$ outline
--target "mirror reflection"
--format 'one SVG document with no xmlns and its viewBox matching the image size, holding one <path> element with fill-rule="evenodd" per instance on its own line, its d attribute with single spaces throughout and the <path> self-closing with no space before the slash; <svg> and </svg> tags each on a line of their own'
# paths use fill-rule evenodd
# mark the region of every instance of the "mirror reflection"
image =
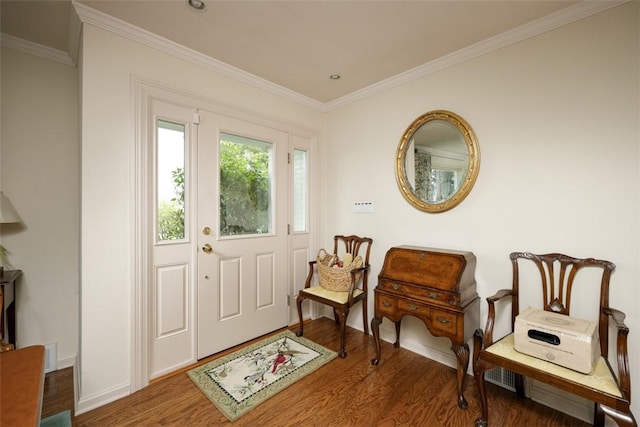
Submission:
<svg viewBox="0 0 640 427">
<path fill-rule="evenodd" d="M 429 212 L 440 212 L 450 209 L 460 203 L 470 191 L 477 176 L 479 165 L 479 154 L 477 141 L 471 127 L 459 116 L 446 110 L 436 110 L 418 117 L 407 129 L 400 142 L 396 158 L 396 177 L 403 196 L 416 208 Z"/>
<path fill-rule="evenodd" d="M 465 141 L 458 129 L 450 123 L 442 120 L 433 120 L 421 126 L 415 133 L 408 146 L 406 165 L 407 178 L 418 197 L 428 203 L 440 203 L 452 197 L 460 188 L 467 172 L 469 157 Z"/>
</svg>

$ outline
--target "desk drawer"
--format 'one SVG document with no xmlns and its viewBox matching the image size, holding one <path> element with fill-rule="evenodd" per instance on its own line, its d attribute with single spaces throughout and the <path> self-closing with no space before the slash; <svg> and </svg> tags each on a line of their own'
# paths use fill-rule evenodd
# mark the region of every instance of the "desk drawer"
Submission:
<svg viewBox="0 0 640 427">
<path fill-rule="evenodd" d="M 454 313 L 433 309 L 431 313 L 431 324 L 434 329 L 451 334 L 455 334 L 457 330 L 457 320 L 458 316 Z"/>
<path fill-rule="evenodd" d="M 399 299 L 397 305 L 398 303 L 398 309 L 406 313 L 414 315 L 420 317 L 424 317 L 428 316 L 431 310 L 429 306 L 417 303 L 403 299 Z"/>
<path fill-rule="evenodd" d="M 460 297 L 458 294 L 433 288 L 431 288 L 381 279 L 379 282 L 378 287 L 388 292 L 396 294 L 401 297 L 405 296 L 409 296 L 412 298 L 421 300 L 427 304 L 434 304 L 446 307 L 458 307 L 460 304 Z"/>
<path fill-rule="evenodd" d="M 394 297 L 382 294 L 376 294 L 376 311 L 381 315 L 386 315 L 393 316 L 395 313 L 397 305 L 397 299 Z"/>
</svg>

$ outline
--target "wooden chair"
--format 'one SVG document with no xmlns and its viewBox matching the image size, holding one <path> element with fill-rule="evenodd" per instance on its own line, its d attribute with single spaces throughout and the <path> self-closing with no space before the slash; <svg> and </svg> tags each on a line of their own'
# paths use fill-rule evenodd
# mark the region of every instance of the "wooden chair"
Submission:
<svg viewBox="0 0 640 427">
<path fill-rule="evenodd" d="M 605 413 L 621 426 L 638 426 L 630 408 L 631 390 L 627 343 L 628 328 L 624 324 L 625 314 L 609 306 L 609 280 L 616 265 L 607 261 L 592 259 L 579 259 L 556 253 L 541 255 L 517 252 L 510 254 L 513 271 L 512 289 L 502 289 L 488 299 L 488 317 L 484 332 L 480 329 L 476 330 L 474 337 L 473 371 L 480 397 L 482 409 L 481 417 L 476 420 L 476 426 L 488 426 L 488 410 L 484 376 L 485 371 L 500 366 L 515 373 L 515 386 L 518 397 L 524 397 L 524 377 L 528 377 L 551 385 L 594 402 L 594 425 L 603 426 Z M 583 268 L 602 268 L 597 316 L 600 346 L 600 356 L 593 373 L 588 376 L 540 359 L 519 353 L 513 347 L 513 330 L 520 306 L 519 260 L 532 260 L 541 275 L 542 300 L 547 311 L 570 315 L 572 293 L 577 272 Z M 494 343 L 493 331 L 496 314 L 496 303 L 507 297 L 511 298 L 511 333 Z M 609 362 L 609 319 L 617 330 L 617 343 L 616 347 L 617 373 Z"/>
<path fill-rule="evenodd" d="M 351 273 L 351 282 L 349 290 L 344 292 L 328 290 L 318 285 L 312 286 L 314 274 L 317 270 L 316 261 L 309 261 L 309 269 L 304 288 L 300 291 L 296 300 L 300 325 L 297 335 L 302 337 L 303 333 L 302 303 L 306 298 L 333 307 L 335 322 L 340 326 L 341 336 L 341 347 L 338 354 L 341 358 L 346 357 L 347 353 L 345 347 L 345 333 L 346 321 L 351 307 L 358 302 L 362 301 L 363 322 L 365 335 L 369 335 L 367 314 L 368 276 L 370 268 L 369 259 L 372 239 L 366 237 L 335 235 L 334 240 L 333 254 L 341 256 L 349 252 L 355 259 L 358 255 L 362 255 L 363 263 L 362 267 L 354 269 Z M 361 248 L 364 254 L 360 253 Z"/>
</svg>

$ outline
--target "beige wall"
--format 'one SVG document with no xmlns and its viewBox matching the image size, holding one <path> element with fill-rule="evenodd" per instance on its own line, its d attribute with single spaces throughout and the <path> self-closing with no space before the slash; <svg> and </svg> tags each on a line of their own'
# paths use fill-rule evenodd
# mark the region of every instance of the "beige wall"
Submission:
<svg viewBox="0 0 640 427">
<path fill-rule="evenodd" d="M 324 114 L 298 105 L 94 27 L 84 25 L 81 124 L 82 151 L 78 150 L 76 69 L 2 49 L 2 187 L 26 221 L 27 230 L 2 237 L 15 265 L 25 270 L 19 315 L 20 344 L 57 341 L 62 359 L 81 353 L 81 399 L 87 407 L 129 388 L 131 369 L 133 258 L 134 119 L 131 89 L 132 76 L 139 76 L 185 92 L 314 130 L 326 127 L 322 136 L 321 247 L 336 233 L 358 233 L 373 236 L 373 272 L 378 272 L 386 249 L 397 244 L 412 244 L 472 250 L 479 257 L 476 278 L 482 299 L 510 283 L 509 251 L 522 250 L 538 252 L 559 251 L 578 256 L 592 256 L 612 260 L 619 266 L 612 280 L 612 305 L 628 312 L 632 382 L 639 385 L 640 355 L 636 333 L 640 328 L 637 310 L 639 274 L 639 165 L 638 4 L 633 2 Z M 482 157 L 479 178 L 471 195 L 451 212 L 434 215 L 422 213 L 406 204 L 395 184 L 393 157 L 400 137 L 413 118 L 436 107 L 451 110 L 465 117 L 477 133 Z M 431 338 L 414 318 L 403 320 L 403 346 L 452 365 L 453 361 L 446 340 Z M 78 351 L 78 222 L 82 227 L 82 255 L 81 346 Z M 353 202 L 374 201 L 375 214 L 352 214 Z M 350 317 L 353 327 L 361 328 L 359 312 Z M 390 339 L 390 326 L 385 320 L 382 337 Z M 635 392 L 633 410 L 640 411 Z M 77 164 L 81 151 L 81 182 Z M 82 218 L 78 213 L 82 190 Z"/>
<path fill-rule="evenodd" d="M 323 160 L 323 236 L 353 232 L 373 237 L 372 263 L 374 272 L 379 270 L 388 247 L 403 244 L 470 250 L 479 258 L 476 273 L 478 291 L 483 300 L 481 319 L 486 319 L 486 297 L 511 283 L 511 268 L 508 256 L 511 251 L 560 252 L 579 257 L 595 257 L 613 261 L 617 266 L 611 285 L 611 305 L 628 313 L 632 383 L 640 388 L 640 321 L 637 306 L 640 295 L 639 256 L 639 76 L 638 5 L 635 1 L 483 56 L 403 86 L 327 113 L 326 151 Z M 459 207 L 443 214 L 427 214 L 414 209 L 403 199 L 397 187 L 394 172 L 394 154 L 404 130 L 418 115 L 434 109 L 447 109 L 462 115 L 474 129 L 480 145 L 481 167 L 475 188 Z M 452 365 L 454 358 L 445 339 L 428 337 L 422 324 L 412 318 L 403 319 L 402 345 Z M 575 313 L 592 317 L 597 294 L 593 289 L 574 302 Z M 355 201 L 373 201 L 375 214 L 354 214 L 350 211 Z M 392 324 L 385 319 L 382 336 L 392 340 Z M 639 393 L 634 393 L 634 413 L 640 413 Z M 362 327 L 357 314 L 350 319 L 354 326 Z M 505 317 L 496 328 L 504 330 L 508 323 Z M 524 303 L 541 304 L 532 298 Z"/>
<path fill-rule="evenodd" d="M 3 228 L 2 243 L 11 251 L 10 260 L 14 267 L 24 271 L 17 292 L 17 344 L 21 347 L 29 345 L 57 343 L 57 367 L 72 366 L 78 349 L 79 190 L 78 88 L 77 69 L 2 47 L 2 63 L 1 170 L 1 188 L 13 203 L 24 223 L 21 227 L 7 226 Z"/>
</svg>

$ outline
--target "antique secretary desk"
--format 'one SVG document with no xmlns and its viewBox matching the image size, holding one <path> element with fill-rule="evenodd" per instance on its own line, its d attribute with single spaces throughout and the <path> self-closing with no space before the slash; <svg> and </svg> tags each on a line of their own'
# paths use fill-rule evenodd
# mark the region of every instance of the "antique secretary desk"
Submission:
<svg viewBox="0 0 640 427">
<path fill-rule="evenodd" d="M 469 252 L 427 248 L 412 246 L 392 247 L 386 254 L 383 266 L 378 278 L 378 284 L 374 291 L 374 316 L 371 323 L 376 350 L 376 355 L 371 364 L 378 365 L 381 356 L 379 327 L 384 316 L 395 323 L 396 336 L 395 347 L 399 347 L 401 319 L 406 315 L 415 316 L 422 321 L 433 336 L 448 338 L 451 342 L 451 348 L 457 359 L 457 380 L 458 406 L 466 409 L 467 403 L 463 395 L 470 350 L 467 343 L 480 323 L 479 315 L 480 299 L 476 291 L 476 285 L 474 277 L 476 259 L 474 254 Z"/>
</svg>

